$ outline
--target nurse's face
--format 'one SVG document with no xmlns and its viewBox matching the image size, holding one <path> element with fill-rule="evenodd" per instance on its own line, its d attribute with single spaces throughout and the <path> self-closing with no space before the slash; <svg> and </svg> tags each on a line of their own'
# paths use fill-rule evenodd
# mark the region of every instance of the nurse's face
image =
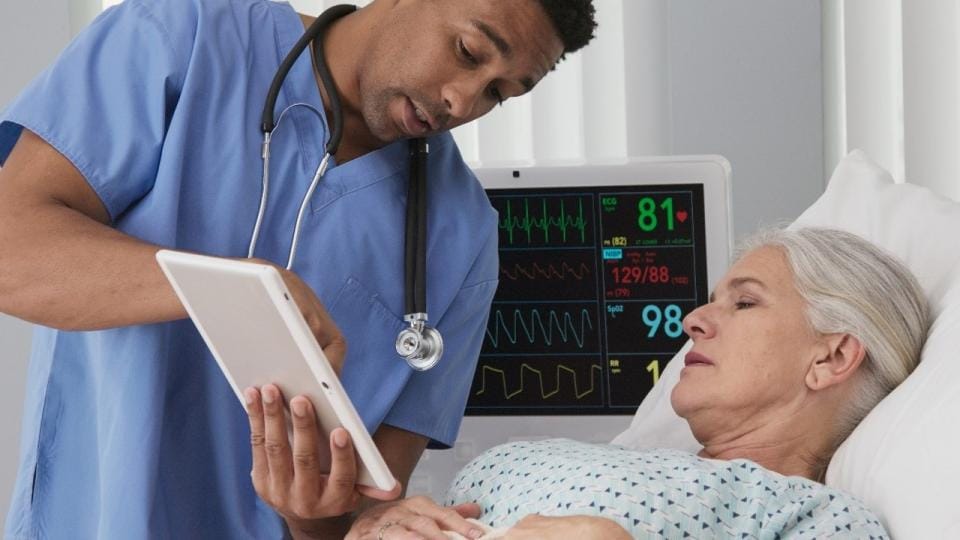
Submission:
<svg viewBox="0 0 960 540">
<path fill-rule="evenodd" d="M 727 433 L 749 430 L 759 423 L 776 422 L 788 405 L 802 400 L 807 391 L 805 376 L 812 363 L 825 352 L 824 338 L 813 330 L 806 316 L 807 303 L 795 288 L 793 274 L 782 251 L 772 247 L 762 247 L 747 254 L 736 263 L 718 285 L 709 303 L 690 313 L 683 321 L 684 329 L 694 343 L 678 383 L 672 392 L 671 402 L 678 415 L 686 419 L 699 440 L 714 439 Z"/>
<path fill-rule="evenodd" d="M 376 31 L 379 37 L 364 56 L 358 80 L 362 114 L 373 135 L 385 143 L 400 138 L 418 137 L 450 129 L 482 116 L 503 100 L 526 93 L 557 63 L 563 51 L 563 46 L 539 0 L 396 0 L 391 13 Z"/>
</svg>

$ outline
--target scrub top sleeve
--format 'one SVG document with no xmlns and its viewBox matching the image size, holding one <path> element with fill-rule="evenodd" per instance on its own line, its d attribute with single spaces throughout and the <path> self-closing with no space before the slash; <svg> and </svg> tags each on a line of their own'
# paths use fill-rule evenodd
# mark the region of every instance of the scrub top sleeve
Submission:
<svg viewBox="0 0 960 540">
<path fill-rule="evenodd" d="M 0 117 L 0 165 L 5 160 L 23 127 L 32 131 L 61 153 L 79 170 L 99 196 L 114 220 L 153 187 L 169 120 L 177 103 L 187 61 L 182 51 L 184 40 L 194 37 L 180 29 L 177 33 L 179 40 L 173 39 L 170 28 L 142 2 L 129 0 L 104 12 L 66 48 L 55 63 L 34 80 Z M 190 26 L 190 15 L 185 13 L 180 17 Z"/>
<path fill-rule="evenodd" d="M 497 288 L 497 231 L 495 227 L 475 265 L 483 270 L 470 272 L 473 278 L 487 278 L 479 282 L 469 279 L 436 325 L 444 340 L 444 353 L 439 363 L 430 370 L 413 374 L 383 423 L 429 437 L 428 448 L 444 449 L 452 446 L 457 437 L 473 380 L 479 355 L 486 332 L 491 303 Z"/>
</svg>

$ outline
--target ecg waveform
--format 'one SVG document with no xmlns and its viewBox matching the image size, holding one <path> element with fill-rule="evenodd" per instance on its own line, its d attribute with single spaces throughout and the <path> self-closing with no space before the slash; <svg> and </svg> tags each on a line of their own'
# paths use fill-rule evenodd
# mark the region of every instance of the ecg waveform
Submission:
<svg viewBox="0 0 960 540">
<path fill-rule="evenodd" d="M 565 262 L 561 264 L 559 269 L 552 262 L 545 267 L 536 262 L 529 264 L 524 264 L 518 263 L 514 264 L 512 270 L 505 267 L 501 266 L 501 275 L 512 281 L 523 280 L 521 279 L 532 280 L 544 279 L 551 280 L 565 280 L 569 277 L 580 282 L 591 274 L 591 267 L 585 263 L 581 263 L 577 266 L 572 266 Z"/>
<path fill-rule="evenodd" d="M 488 366 L 482 366 L 481 377 L 481 387 L 474 395 L 478 396 L 485 394 L 487 387 L 487 373 L 491 372 L 500 376 L 502 384 L 504 398 L 508 400 L 524 392 L 525 388 L 524 372 L 528 371 L 532 372 L 539 378 L 540 395 L 541 399 L 546 399 L 560 392 L 560 376 L 561 370 L 569 372 L 573 377 L 574 396 L 579 400 L 593 393 L 596 387 L 596 372 L 602 372 L 602 367 L 595 364 L 590 365 L 590 388 L 582 392 L 580 390 L 576 371 L 562 364 L 556 365 L 556 378 L 557 384 L 554 390 L 547 392 L 544 385 L 543 376 L 543 371 L 535 368 L 524 362 L 520 368 L 520 387 L 512 392 L 507 392 L 506 371 Z"/>
<path fill-rule="evenodd" d="M 494 348 L 499 347 L 502 336 L 511 344 L 517 344 L 524 336 L 529 344 L 534 344 L 540 336 L 545 346 L 552 346 L 556 337 L 555 332 L 563 343 L 575 342 L 577 347 L 582 349 L 588 331 L 592 331 L 594 327 L 591 315 L 587 309 L 581 309 L 578 314 L 563 310 L 562 315 L 558 314 L 558 310 L 550 309 L 545 316 L 536 308 L 528 310 L 522 309 L 514 309 L 510 324 L 501 309 L 496 309 L 486 332 L 487 337 Z M 574 320 L 579 316 L 579 324 Z"/>
<path fill-rule="evenodd" d="M 533 234 L 536 229 L 542 232 L 544 243 L 550 243 L 550 236 L 552 227 L 558 229 L 562 243 L 568 241 L 568 230 L 579 232 L 579 243 L 586 243 L 586 229 L 587 221 L 584 216 L 583 199 L 578 196 L 574 215 L 567 213 L 564 200 L 560 199 L 559 211 L 557 215 L 551 215 L 548 209 L 547 198 L 541 198 L 541 204 L 537 205 L 531 211 L 530 198 L 523 198 L 522 208 L 518 215 L 513 208 L 513 201 L 507 200 L 506 207 L 501 213 L 504 217 L 499 224 L 499 228 L 506 231 L 509 245 L 515 243 L 515 232 L 520 231 L 526 233 L 526 243 L 534 243 Z M 539 216 L 535 215 L 538 206 L 540 211 Z"/>
</svg>

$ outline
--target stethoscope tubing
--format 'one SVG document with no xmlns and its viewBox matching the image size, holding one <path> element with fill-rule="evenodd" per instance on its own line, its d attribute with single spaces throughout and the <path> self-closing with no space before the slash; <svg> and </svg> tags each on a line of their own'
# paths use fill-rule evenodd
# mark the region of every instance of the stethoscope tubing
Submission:
<svg viewBox="0 0 960 540">
<path fill-rule="evenodd" d="M 319 75 L 331 108 L 333 124 L 323 157 L 300 204 L 289 249 L 286 269 L 291 269 L 295 260 L 303 217 L 314 193 L 340 143 L 343 131 L 342 103 L 334 81 L 325 60 L 322 39 L 318 39 L 331 22 L 357 10 L 354 5 L 338 5 L 325 10 L 301 36 L 283 60 L 272 80 L 263 108 L 260 127 L 263 134 L 261 154 L 263 164 L 261 194 L 257 216 L 248 249 L 248 258 L 254 256 L 268 201 L 269 186 L 270 146 L 273 134 L 288 111 L 297 105 L 306 107 L 324 121 L 323 113 L 307 103 L 295 103 L 286 107 L 274 123 L 274 109 L 284 80 L 297 59 L 311 42 L 313 43 L 313 63 Z M 426 197 L 427 158 L 429 149 L 426 140 L 417 138 L 409 141 L 410 174 L 406 207 L 404 268 L 405 292 L 405 319 L 411 326 L 399 333 L 396 342 L 396 350 L 412 368 L 421 371 L 432 368 L 439 360 L 443 351 L 443 340 L 438 331 L 427 324 L 426 299 L 427 202 Z"/>
</svg>

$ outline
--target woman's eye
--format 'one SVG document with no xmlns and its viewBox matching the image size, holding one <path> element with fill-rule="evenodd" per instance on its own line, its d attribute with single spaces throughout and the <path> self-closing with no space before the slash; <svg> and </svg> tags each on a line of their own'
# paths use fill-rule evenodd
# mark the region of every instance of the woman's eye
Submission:
<svg viewBox="0 0 960 540">
<path fill-rule="evenodd" d="M 466 60 L 472 64 L 478 64 L 477 60 L 470 52 L 466 47 L 462 39 L 458 39 L 458 45 L 461 54 Z"/>
<path fill-rule="evenodd" d="M 735 303 L 735 306 L 737 310 L 747 309 L 755 305 L 753 302 L 747 301 L 739 301 Z"/>
</svg>

